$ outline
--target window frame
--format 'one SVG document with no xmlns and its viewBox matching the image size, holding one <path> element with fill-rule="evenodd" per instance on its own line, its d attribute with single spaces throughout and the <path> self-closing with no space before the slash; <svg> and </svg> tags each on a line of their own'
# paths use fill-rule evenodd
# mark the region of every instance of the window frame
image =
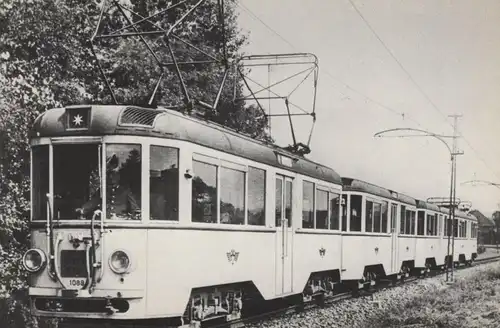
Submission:
<svg viewBox="0 0 500 328">
<path fill-rule="evenodd" d="M 274 181 L 275 181 L 274 190 L 276 196 L 276 185 L 277 187 L 276 181 L 280 179 L 282 188 L 281 191 L 281 220 L 285 219 L 289 220 L 286 222 L 288 223 L 286 228 L 290 228 L 293 227 L 293 217 L 294 211 L 293 207 L 294 201 L 293 202 L 294 193 L 293 189 L 294 185 L 294 178 L 280 173 L 276 173 Z M 290 189 L 291 195 L 290 214 L 290 218 L 286 218 L 286 199 L 285 197 L 287 189 L 287 183 L 291 183 L 291 191 Z M 275 223 L 275 228 L 283 228 L 281 224 L 278 227 L 276 220 L 276 207 L 277 201 L 275 196 L 275 208 L 274 206 L 275 213 L 274 217 Z"/>
<path fill-rule="evenodd" d="M 341 190 L 338 190 L 328 186 L 312 181 L 308 179 L 303 179 L 301 184 L 302 192 L 302 196 L 301 223 L 300 228 L 306 230 L 314 230 L 327 232 L 328 231 L 334 231 L 341 232 L 343 226 L 342 222 L 343 208 L 346 208 L 348 206 L 342 206 L 342 199 L 347 194 L 343 194 Z M 304 186 L 306 183 L 312 185 L 313 197 L 312 205 L 313 222 L 313 226 L 305 228 L 303 222 L 304 224 Z M 326 228 L 317 228 L 317 210 L 318 192 L 325 192 L 327 197 L 327 209 Z M 331 205 L 332 195 L 336 195 L 338 200 L 338 229 L 332 229 L 332 209 Z"/>
<path fill-rule="evenodd" d="M 245 201 L 246 211 L 245 209 L 246 214 L 245 225 L 253 227 L 266 227 L 266 217 L 268 204 L 267 189 L 268 177 L 267 170 L 262 168 L 257 167 L 252 165 L 247 165 L 247 171 L 245 175 L 246 179 L 245 188 Z M 249 188 L 250 184 L 249 180 L 251 170 L 261 171 L 264 173 L 263 198 L 264 202 L 263 207 L 263 214 L 264 216 L 262 224 L 251 224 L 248 222 L 249 214 Z"/>
<path fill-rule="evenodd" d="M 426 222 L 428 222 L 429 218 L 428 220 L 429 215 L 426 210 L 420 209 L 418 210 L 417 211 L 417 231 L 416 231 L 418 236 L 423 236 L 427 235 L 426 230 Z"/>
<path fill-rule="evenodd" d="M 188 222 L 192 224 L 197 224 L 218 225 L 222 227 L 226 226 L 239 227 L 245 226 L 246 227 L 262 227 L 266 224 L 257 226 L 248 224 L 248 170 L 249 165 L 237 163 L 223 159 L 202 154 L 197 152 L 193 152 L 191 158 L 191 164 L 192 166 L 194 161 L 200 162 L 204 164 L 212 165 L 216 167 L 216 179 L 217 197 L 216 201 L 217 205 L 217 218 L 216 222 L 197 222 L 192 220 L 193 216 L 191 213 L 191 218 Z M 220 204 L 221 198 L 221 174 L 222 168 L 243 172 L 244 176 L 243 183 L 244 181 L 244 219 L 243 224 L 225 223 L 221 223 L 221 208 Z M 266 172 L 265 177 L 267 181 L 267 170 L 263 169 Z M 255 166 L 251 167 L 261 169 Z"/>
<path fill-rule="evenodd" d="M 106 190 L 107 186 L 107 176 L 106 172 L 107 168 L 107 153 L 109 145 L 134 145 L 139 146 L 140 152 L 141 164 L 140 175 L 141 183 L 140 190 L 141 194 L 139 198 L 140 200 L 140 210 L 141 216 L 139 220 L 119 219 L 121 218 L 113 219 L 108 216 L 107 209 L 108 205 L 107 192 L 104 192 L 102 196 L 102 205 L 103 203 L 102 214 L 106 222 L 125 222 L 134 224 L 149 221 L 149 203 L 150 199 L 149 188 L 149 153 L 151 144 L 147 142 L 135 141 L 129 138 L 121 140 L 113 138 L 112 140 L 104 140 L 101 149 L 102 173 L 101 182 L 104 189 Z M 146 187 L 146 181 L 143 180 L 146 175 L 147 171 L 147 190 Z"/>
<path fill-rule="evenodd" d="M 387 201 L 374 198 L 366 196 L 364 204 L 365 206 L 365 213 L 364 218 L 365 224 L 363 232 L 368 233 L 377 233 L 375 234 L 387 233 L 387 224 L 386 227 L 386 231 L 383 231 L 383 208 L 384 202 L 388 202 Z M 376 209 L 377 204 L 380 208 L 379 215 L 379 227 L 380 231 L 375 231 L 376 213 L 375 209 Z M 367 228 L 366 222 L 367 224 L 368 216 L 367 218 L 368 213 L 372 213 L 370 218 L 371 222 L 371 231 L 367 231 L 366 226 Z M 368 204 L 371 203 L 371 211 L 368 210 Z"/>
<path fill-rule="evenodd" d="M 348 196 L 348 204 L 349 202 L 348 211 L 348 228 L 349 226 L 348 232 L 361 233 L 363 232 L 363 228 L 364 210 L 363 202 L 364 196 L 361 194 L 353 193 L 349 193 Z M 359 230 L 352 230 L 352 226 L 353 217 L 352 213 L 353 205 L 352 207 L 353 202 L 352 199 L 354 196 L 360 198 L 360 209 L 359 207 L 360 213 L 358 214 L 359 220 Z"/>
<path fill-rule="evenodd" d="M 338 193 L 329 190 L 328 195 L 328 230 L 335 231 L 341 231 L 342 229 L 342 194 L 340 190 Z M 336 200 L 335 199 L 337 200 L 337 209 L 338 207 L 337 218 L 338 228 L 334 229 L 332 228 L 333 220 L 332 204 L 332 200 Z M 336 198 L 332 198 L 333 194 L 334 195 L 338 196 Z"/>
<path fill-rule="evenodd" d="M 390 205 L 390 233 L 398 233 L 399 235 L 398 226 L 398 213 L 400 206 L 400 204 L 396 203 L 389 203 Z"/>
<path fill-rule="evenodd" d="M 149 192 L 148 193 L 149 209 L 148 220 L 155 223 L 159 222 L 178 223 L 180 220 L 181 194 L 180 189 L 181 180 L 180 173 L 181 149 L 178 147 L 168 145 L 164 145 L 152 143 L 148 145 L 149 150 L 147 155 L 148 159 L 147 163 L 148 169 L 147 168 L 149 182 L 148 185 Z M 177 205 L 176 203 L 177 211 L 176 220 L 169 220 L 153 219 L 151 213 L 152 209 L 151 202 L 152 198 L 151 197 L 151 157 L 153 147 L 162 148 L 167 148 L 176 151 L 177 159 L 177 167 L 178 171 L 177 178 Z"/>
<path fill-rule="evenodd" d="M 330 194 L 329 190 L 325 188 L 318 187 L 316 183 L 313 185 L 315 186 L 314 191 L 314 197 L 313 226 L 315 230 L 330 230 L 329 225 L 330 227 L 330 211 L 329 213 L 330 207 L 329 200 Z M 326 210 L 327 214 L 326 219 L 326 228 L 318 228 L 317 226 L 318 198 L 319 200 L 318 193 L 321 192 L 326 193 Z"/>
<path fill-rule="evenodd" d="M 400 206 L 400 215 L 403 214 L 403 209 L 405 212 L 404 218 L 400 216 L 400 223 L 405 225 L 400 227 L 400 235 L 407 236 L 416 236 L 417 213 L 418 209 L 414 206 L 402 203 Z"/>
</svg>

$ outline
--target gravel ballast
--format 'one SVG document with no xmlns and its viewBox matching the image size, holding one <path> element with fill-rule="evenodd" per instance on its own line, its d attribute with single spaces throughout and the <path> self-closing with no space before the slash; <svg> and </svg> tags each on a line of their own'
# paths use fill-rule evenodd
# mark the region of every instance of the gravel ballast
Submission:
<svg viewBox="0 0 500 328">
<path fill-rule="evenodd" d="M 422 279 L 399 286 L 378 291 L 374 295 L 339 301 L 322 308 L 316 308 L 300 313 L 282 316 L 254 323 L 245 327 L 263 327 L 273 328 L 280 327 L 356 327 L 365 328 L 386 327 L 378 325 L 382 321 L 391 321 L 383 316 L 392 317 L 394 312 L 402 311 L 413 312 L 409 314 L 405 313 L 401 322 L 396 325 L 389 324 L 393 327 L 445 327 L 440 325 L 418 323 L 422 316 L 422 311 L 431 311 L 433 318 L 430 322 L 439 321 L 439 318 L 435 320 L 435 316 L 440 314 L 436 312 L 436 308 L 414 310 L 410 305 L 409 310 L 403 308 L 405 303 L 412 302 L 414 298 L 423 295 L 430 297 L 434 295 L 446 295 L 444 302 L 450 302 L 448 292 L 458 294 L 451 297 L 452 301 L 455 297 L 457 301 L 456 307 L 461 307 L 462 297 L 459 290 L 446 284 L 444 274 L 433 278 Z M 490 272 L 496 268 L 500 268 L 498 262 L 471 267 L 455 271 L 456 285 L 467 285 L 469 280 L 475 281 L 475 276 L 480 276 L 484 272 Z M 490 309 L 486 309 L 487 314 L 476 314 L 469 309 L 465 308 L 456 315 L 464 318 L 459 320 L 477 317 L 477 326 L 473 321 L 467 320 L 465 327 L 489 327 L 488 316 L 495 321 L 496 326 L 490 327 L 500 327 L 497 315 L 493 315 Z M 500 305 L 496 304 L 496 309 L 500 311 Z M 432 304 L 435 300 L 429 300 Z M 400 320 L 396 317 L 395 321 Z"/>
</svg>

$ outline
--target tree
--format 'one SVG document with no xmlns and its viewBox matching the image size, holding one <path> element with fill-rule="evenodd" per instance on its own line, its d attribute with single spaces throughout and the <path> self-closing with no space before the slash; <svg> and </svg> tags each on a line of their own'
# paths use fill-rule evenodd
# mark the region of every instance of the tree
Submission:
<svg viewBox="0 0 500 328">
<path fill-rule="evenodd" d="M 30 207 L 29 176 L 29 150 L 28 131 L 37 116 L 49 108 L 81 103 L 110 103 L 111 99 L 105 88 L 88 44 L 98 18 L 101 0 L 1 0 L 0 5 L 0 96 L 0 290 L 11 292 L 24 286 L 24 279 L 20 264 L 21 255 L 27 246 L 27 225 Z M 111 41 L 103 44 L 99 54 L 105 58 L 105 68 L 124 103 L 142 103 L 147 95 L 146 87 L 151 85 L 158 68 L 150 65 L 151 58 L 145 58 L 146 65 L 137 65 L 136 61 L 146 56 L 137 39 Z M 245 109 L 243 104 L 232 105 L 230 90 L 225 90 L 222 96 L 220 110 L 208 113 L 207 118 L 262 139 L 268 138 L 265 132 L 267 121 L 256 108 Z M 221 35 L 214 18 L 216 13 L 214 2 L 207 1 L 185 24 L 181 36 L 190 38 L 194 44 L 204 46 L 207 51 L 216 52 Z M 216 93 L 215 81 L 220 81 L 222 73 L 206 67 L 202 70 L 198 67 L 193 67 L 185 72 L 186 82 L 197 96 L 210 100 Z M 246 39 L 237 26 L 237 18 L 233 2 L 229 2 L 225 14 L 230 57 L 235 58 Z M 129 0 L 127 4 L 144 16 L 168 4 L 162 0 Z M 158 99 L 159 103 L 179 102 L 182 97 L 178 91 L 167 88 L 174 80 L 174 75 L 170 72 L 163 83 Z M 183 58 L 197 56 L 175 43 L 177 53 Z M 115 24 L 120 23 L 113 15 Z M 1 321 L 0 326 L 8 326 Z M 119 65 L 110 64 L 116 61 Z"/>
</svg>

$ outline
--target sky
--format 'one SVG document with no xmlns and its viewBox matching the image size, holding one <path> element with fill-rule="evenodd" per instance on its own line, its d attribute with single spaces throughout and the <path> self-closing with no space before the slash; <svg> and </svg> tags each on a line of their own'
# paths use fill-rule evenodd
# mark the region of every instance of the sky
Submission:
<svg viewBox="0 0 500 328">
<path fill-rule="evenodd" d="M 454 114 L 462 115 L 458 120 L 458 148 L 464 154 L 457 156 L 457 197 L 462 201 L 471 201 L 473 207 L 488 216 L 500 208 L 500 188 L 482 183 L 466 183 L 472 179 L 500 183 L 500 50 L 500 2 L 496 0 L 473 1 L 469 0 L 336 0 L 238 0 L 239 22 L 241 28 L 249 34 L 249 43 L 243 50 L 248 54 L 267 54 L 299 52 L 315 54 L 320 62 L 316 101 L 317 119 L 311 141 L 311 153 L 308 158 L 333 168 L 342 176 L 358 178 L 424 200 L 430 197 L 449 197 L 451 164 L 449 152 L 443 143 L 434 137 L 374 138 L 376 132 L 396 128 L 417 128 L 444 135 L 453 135 L 453 119 L 447 116 Z M 271 132 L 279 145 L 291 144 L 290 128 L 285 118 L 274 118 L 271 122 Z M 312 74 L 290 100 L 307 110 L 312 110 Z M 292 68 L 254 71 L 248 75 L 255 80 L 274 82 L 293 72 Z M 307 117 L 295 117 L 293 122 L 298 141 L 307 142 L 312 120 Z M 270 104 L 272 113 L 284 112 L 284 102 Z M 415 134 L 408 132 L 383 135 L 388 136 Z"/>
</svg>

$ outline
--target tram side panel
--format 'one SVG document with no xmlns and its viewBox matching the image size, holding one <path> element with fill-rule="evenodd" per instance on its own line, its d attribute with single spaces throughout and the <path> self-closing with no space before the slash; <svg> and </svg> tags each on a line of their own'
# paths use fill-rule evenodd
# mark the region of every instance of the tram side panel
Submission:
<svg viewBox="0 0 500 328">
<path fill-rule="evenodd" d="M 416 238 L 414 236 L 410 235 L 399 235 L 398 240 L 398 251 L 399 261 L 398 261 L 401 265 L 406 262 L 411 261 L 415 261 Z"/>
<path fill-rule="evenodd" d="M 344 234 L 342 248 L 343 252 L 342 259 L 342 280 L 357 280 L 362 279 L 366 266 L 382 265 L 385 272 L 385 274 L 390 274 L 391 266 L 391 236 L 388 234 L 383 234 L 370 236 L 359 234 Z"/>
<path fill-rule="evenodd" d="M 416 239 L 415 262 L 415 267 L 420 268 L 425 268 L 427 259 L 434 259 L 437 265 L 445 259 L 440 259 L 441 249 L 441 244 L 440 239 L 434 236 L 420 236 Z"/>
<path fill-rule="evenodd" d="M 272 297 L 274 289 L 274 273 L 275 261 L 274 256 L 275 234 L 266 232 L 229 231 L 194 229 L 151 229 L 148 233 L 148 269 L 147 312 L 149 317 L 162 316 L 180 316 L 184 313 L 192 289 L 194 288 L 252 281 L 265 298 Z"/>
<path fill-rule="evenodd" d="M 293 267 L 294 280 L 293 289 L 296 292 L 302 292 L 303 289 L 312 273 L 327 272 L 324 276 L 335 277 L 335 271 L 340 274 L 341 264 L 342 236 L 338 233 L 321 233 L 316 231 L 300 230 L 295 233 L 294 238 L 295 244 L 294 248 L 295 252 Z"/>
</svg>

